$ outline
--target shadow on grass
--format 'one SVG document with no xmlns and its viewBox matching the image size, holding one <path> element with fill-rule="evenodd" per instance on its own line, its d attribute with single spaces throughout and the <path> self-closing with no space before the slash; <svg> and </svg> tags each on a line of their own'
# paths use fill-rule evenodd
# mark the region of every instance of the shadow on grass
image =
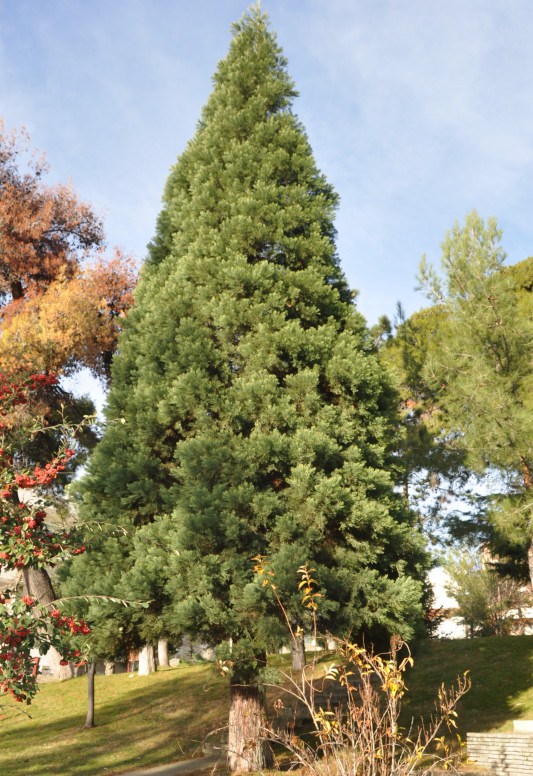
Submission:
<svg viewBox="0 0 533 776">
<path fill-rule="evenodd" d="M 403 723 L 406 727 L 411 718 L 417 721 L 423 713 L 427 718 L 431 710 L 438 688 L 442 683 L 449 688 L 467 669 L 472 682 L 472 688 L 459 704 L 459 731 L 463 737 L 468 732 L 488 731 L 504 726 L 511 729 L 511 719 L 533 717 L 533 636 L 510 636 L 442 641 L 431 640 L 418 644 L 414 652 L 415 665 L 406 678 L 409 693 L 404 700 Z"/>
<path fill-rule="evenodd" d="M 210 668 L 190 669 L 181 667 L 146 677 L 97 677 L 96 694 L 96 729 L 83 730 L 86 696 L 86 679 L 82 678 L 44 688 L 35 705 L 35 718 L 4 719 L 0 724 L 0 773 L 12 776 L 109 776 L 142 767 L 148 767 L 201 754 L 201 742 L 209 732 L 226 724 L 228 708 L 228 687 Z M 419 644 L 414 652 L 415 666 L 406 678 L 409 691 L 404 700 L 403 724 L 407 727 L 411 718 L 430 717 L 439 684 L 451 685 L 457 676 L 469 669 L 472 680 L 472 690 L 461 702 L 459 710 L 459 729 L 463 737 L 467 731 L 484 731 L 498 728 L 516 718 L 533 717 L 533 636 L 447 641 L 429 641 Z"/>
<path fill-rule="evenodd" d="M 127 771 L 139 767 L 146 767 L 201 754 L 201 744 L 205 735 L 227 720 L 228 691 L 225 684 L 206 671 L 191 675 L 177 671 L 156 683 L 151 677 L 131 679 L 132 686 L 113 685 L 102 676 L 96 686 L 96 729 L 84 730 L 85 707 L 81 703 L 79 711 L 47 721 L 21 718 L 15 727 L 1 731 L 0 773 L 12 776 L 37 776 L 41 774 L 53 774 L 57 776 L 99 776 Z M 79 697 L 85 699 L 86 680 L 81 677 L 61 686 L 67 688 L 81 682 Z M 106 699 L 106 689 L 115 690 L 119 687 L 120 695 Z"/>
</svg>

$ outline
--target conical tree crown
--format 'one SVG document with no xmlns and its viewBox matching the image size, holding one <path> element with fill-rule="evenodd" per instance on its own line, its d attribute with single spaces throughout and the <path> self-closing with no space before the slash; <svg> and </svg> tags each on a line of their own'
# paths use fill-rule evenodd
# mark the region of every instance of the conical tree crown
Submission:
<svg viewBox="0 0 533 776">
<path fill-rule="evenodd" d="M 228 57 L 218 66 L 213 89 L 195 135 L 170 174 L 156 234 L 116 362 L 108 412 L 111 417 L 125 416 L 127 424 L 111 428 L 95 455 L 86 487 L 88 503 L 96 504 L 111 468 L 116 484 L 121 468 L 124 486 L 108 494 L 111 503 L 146 519 L 156 504 L 172 538 L 167 585 L 178 626 L 214 641 L 232 636 L 236 655 L 239 643 L 265 646 L 273 632 L 273 608 L 252 578 L 250 558 L 257 553 L 269 554 L 293 621 L 302 619 L 294 591 L 298 565 L 312 560 L 324 588 L 323 619 L 342 627 L 376 625 L 407 633 L 419 607 L 420 542 L 395 493 L 390 451 L 395 437 L 394 396 L 374 354 L 363 319 L 355 309 L 336 254 L 333 218 L 338 198 L 316 166 L 306 135 L 290 109 L 295 92 L 285 61 L 264 16 L 254 10 L 238 24 Z M 144 497 L 133 476 L 144 456 L 147 467 L 159 468 L 150 493 Z"/>
<path fill-rule="evenodd" d="M 176 260 L 179 256 L 182 280 L 191 283 L 211 272 L 224 273 L 224 261 L 237 259 L 247 264 L 267 261 L 283 270 L 321 269 L 327 283 L 343 290 L 344 299 L 348 298 L 345 283 L 337 263 L 332 220 L 338 197 L 316 167 L 305 133 L 290 109 L 295 90 L 286 72 L 286 63 L 263 17 L 255 13 L 239 24 L 228 57 L 221 63 L 214 79 L 215 87 L 202 116 L 197 133 L 173 170 L 165 190 L 165 206 L 152 252 L 152 262 L 166 264 L 157 282 L 176 273 Z"/>
</svg>

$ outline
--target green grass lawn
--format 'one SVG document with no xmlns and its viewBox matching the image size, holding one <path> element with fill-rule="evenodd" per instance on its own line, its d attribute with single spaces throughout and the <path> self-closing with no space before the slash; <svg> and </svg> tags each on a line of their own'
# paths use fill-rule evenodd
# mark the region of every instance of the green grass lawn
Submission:
<svg viewBox="0 0 533 776">
<path fill-rule="evenodd" d="M 103 776 L 200 755 L 202 741 L 208 733 L 227 724 L 228 684 L 208 665 L 181 665 L 146 677 L 132 675 L 100 676 L 96 678 L 96 729 L 84 730 L 87 685 L 85 677 L 65 682 L 44 684 L 29 709 L 31 718 L 21 714 L 19 705 L 6 702 L 0 712 L 0 774 L 12 776 Z M 533 636 L 447 641 L 430 641 L 419 644 L 414 653 L 415 665 L 407 677 L 409 691 L 404 704 L 404 725 L 412 717 L 430 714 L 437 687 L 442 682 L 448 685 L 465 670 L 470 670 L 473 688 L 460 704 L 459 731 L 508 730 L 515 718 L 533 718 Z"/>
<path fill-rule="evenodd" d="M 512 730 L 512 719 L 533 719 L 533 636 L 513 636 L 509 637 L 452 640 L 448 641 L 431 640 L 420 643 L 414 651 L 415 665 L 406 678 L 409 692 L 404 703 L 404 723 L 411 717 L 418 718 L 429 713 L 439 685 L 444 682 L 447 687 L 452 684 L 457 676 L 468 669 L 472 684 L 472 688 L 459 704 L 459 732 L 464 736 L 469 731 Z"/>
<path fill-rule="evenodd" d="M 186 758 L 201 753 L 201 742 L 207 733 L 227 723 L 228 693 L 226 682 L 217 677 L 212 667 L 207 665 L 193 666 L 181 665 L 146 677 L 129 674 L 96 677 L 96 728 L 83 730 L 86 710 L 87 679 L 83 677 L 64 682 L 44 684 L 28 710 L 32 718 L 21 715 L 19 704 L 5 704 L 0 722 L 0 774 L 12 776 L 40 776 L 47 773 L 56 776 L 102 776 Z"/>
</svg>

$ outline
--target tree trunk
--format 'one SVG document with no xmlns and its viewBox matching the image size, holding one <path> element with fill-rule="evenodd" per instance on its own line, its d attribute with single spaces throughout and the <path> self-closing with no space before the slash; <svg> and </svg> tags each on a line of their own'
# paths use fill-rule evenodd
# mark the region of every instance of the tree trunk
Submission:
<svg viewBox="0 0 533 776">
<path fill-rule="evenodd" d="M 306 663 L 305 642 L 303 633 L 301 634 L 295 633 L 295 635 L 291 642 L 292 670 L 299 673 L 305 669 Z"/>
<path fill-rule="evenodd" d="M 115 671 L 115 661 L 111 660 L 104 660 L 104 673 L 106 676 L 113 675 Z"/>
<path fill-rule="evenodd" d="M 57 599 L 49 574 L 45 569 L 22 568 L 25 595 L 29 595 L 33 598 L 40 604 L 50 604 Z M 72 678 L 73 674 L 72 666 L 68 665 L 64 666 L 60 665 L 61 657 L 55 648 L 51 647 L 48 651 L 46 657 L 51 672 L 54 677 L 61 680 Z"/>
<path fill-rule="evenodd" d="M 522 456 L 520 460 L 523 476 L 524 489 L 530 496 L 533 489 L 533 471 L 528 461 Z M 528 565 L 531 584 L 533 588 L 533 536 L 531 536 L 528 551 Z"/>
<path fill-rule="evenodd" d="M 96 663 L 97 662 L 91 661 L 88 666 L 87 672 L 88 684 L 88 699 L 87 714 L 84 727 L 87 728 L 92 728 L 95 726 L 94 717 L 94 695 Z"/>
<path fill-rule="evenodd" d="M 260 771 L 271 766 L 272 762 L 272 753 L 268 742 L 265 738 L 265 731 L 267 723 L 263 692 L 257 686 L 237 685 L 233 683 L 230 687 L 230 705 L 228 733 L 228 767 L 231 772 L 247 772 Z"/>
<path fill-rule="evenodd" d="M 24 294 L 23 286 L 21 281 L 18 280 L 11 283 L 11 292 L 13 301 L 18 300 L 23 298 Z"/>
<path fill-rule="evenodd" d="M 169 667 L 168 644 L 168 639 L 160 638 L 158 641 L 158 645 L 157 649 L 158 653 L 158 667 Z"/>
<path fill-rule="evenodd" d="M 25 593 L 35 599 L 40 604 L 50 604 L 57 599 L 50 577 L 45 569 L 23 568 L 23 577 Z"/>
<path fill-rule="evenodd" d="M 145 644 L 139 652 L 139 660 L 138 675 L 148 675 L 156 670 L 154 656 L 154 649 L 152 644 Z"/>
</svg>

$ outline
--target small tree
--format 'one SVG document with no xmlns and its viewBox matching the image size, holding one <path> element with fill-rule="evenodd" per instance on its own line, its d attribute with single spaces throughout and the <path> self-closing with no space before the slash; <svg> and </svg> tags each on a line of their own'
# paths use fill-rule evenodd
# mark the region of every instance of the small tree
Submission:
<svg viewBox="0 0 533 776">
<path fill-rule="evenodd" d="M 517 580 L 500 574 L 495 566 L 484 560 L 483 555 L 479 550 L 469 550 L 464 548 L 459 552 L 452 554 L 446 562 L 446 569 L 450 576 L 450 582 L 447 586 L 447 592 L 458 602 L 458 613 L 469 630 L 471 636 L 498 636 L 510 634 L 516 627 L 520 628 L 524 609 L 530 607 L 533 602 L 531 591 Z"/>
<path fill-rule="evenodd" d="M 71 660 L 82 662 L 82 646 L 72 640 L 72 636 L 85 635 L 90 631 L 83 621 L 62 612 L 47 590 L 32 590 L 31 570 L 44 570 L 68 557 L 85 551 L 71 532 L 54 528 L 48 521 L 47 509 L 41 493 L 53 484 L 75 452 L 68 444 L 68 437 L 47 465 L 26 467 L 21 453 L 26 447 L 25 442 L 43 431 L 38 419 L 39 395 L 43 388 L 57 379 L 49 375 L 35 374 L 15 379 L 0 374 L 0 431 L 1 437 L 0 470 L 0 570 L 17 572 L 23 577 L 26 594 L 21 596 L 19 583 L 14 589 L 0 593 L 0 693 L 9 692 L 16 700 L 30 703 L 36 691 L 36 672 L 31 650 L 36 649 L 42 654 L 55 649 L 60 653 L 62 665 Z M 33 497 L 30 501 L 20 496 L 32 489 Z"/>
</svg>

